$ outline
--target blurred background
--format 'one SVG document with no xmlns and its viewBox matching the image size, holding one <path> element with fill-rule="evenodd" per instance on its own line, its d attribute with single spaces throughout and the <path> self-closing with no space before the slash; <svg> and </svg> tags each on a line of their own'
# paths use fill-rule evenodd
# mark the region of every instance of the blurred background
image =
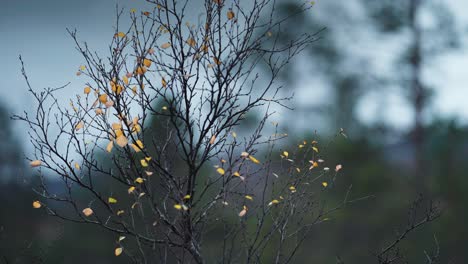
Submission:
<svg viewBox="0 0 468 264">
<path fill-rule="evenodd" d="M 414 233 L 404 243 L 409 263 L 425 262 L 425 252 L 431 252 L 440 246 L 440 263 L 468 263 L 468 253 L 465 249 L 468 244 L 468 214 L 465 209 L 468 204 L 468 165 L 468 109 L 466 102 L 468 95 L 468 41 L 468 2 L 464 0 L 316 0 L 312 11 L 296 17 L 278 33 L 285 42 L 302 31 L 314 32 L 326 26 L 320 40 L 310 47 L 283 72 L 282 81 L 286 86 L 285 94 L 294 93 L 293 111 L 283 110 L 274 118 L 289 135 L 287 146 L 319 135 L 320 141 L 328 142 L 327 155 L 344 165 L 343 175 L 331 199 L 339 200 L 352 183 L 354 196 L 375 195 L 372 199 L 347 207 L 315 230 L 300 252 L 295 263 L 337 263 L 337 255 L 347 263 L 376 263 L 372 255 L 394 238 L 396 229 L 405 226 L 408 206 L 422 193 L 427 199 L 437 199 L 443 208 L 443 215 L 437 221 Z M 52 218 L 32 208 L 34 182 L 38 180 L 27 166 L 24 157 L 30 150 L 26 126 L 9 120 L 11 115 L 33 110 L 33 105 L 20 71 L 19 54 L 23 56 L 30 80 L 34 88 L 55 87 L 71 82 L 70 86 L 62 92 L 65 98 L 82 90 L 83 84 L 75 74 L 82 60 L 66 30 L 77 28 L 79 37 L 104 56 L 114 31 L 117 2 L 121 8 L 148 8 L 145 4 L 133 0 L 109 1 L 67 1 L 49 0 L 39 1 L 3 1 L 0 10 L 0 51 L 2 80 L 0 92 L 0 263 L 115 263 L 126 259 L 113 257 L 114 237 L 91 226 L 78 226 Z M 298 1 L 280 0 L 277 15 L 283 16 L 298 10 Z M 335 136 L 342 128 L 346 136 Z"/>
</svg>

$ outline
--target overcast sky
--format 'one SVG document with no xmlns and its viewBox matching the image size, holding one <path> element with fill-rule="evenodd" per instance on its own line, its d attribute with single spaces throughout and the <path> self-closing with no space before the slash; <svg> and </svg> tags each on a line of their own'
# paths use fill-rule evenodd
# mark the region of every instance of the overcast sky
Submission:
<svg viewBox="0 0 468 264">
<path fill-rule="evenodd" d="M 87 41 L 96 50 L 105 53 L 105 49 L 114 32 L 116 0 L 104 0 L 100 1 L 92 0 L 69 1 L 59 0 L 0 0 L 2 4 L 0 11 L 0 35 L 2 40 L 0 46 L 0 71 L 2 78 L 0 89 L 0 102 L 7 105 L 11 111 L 18 112 L 29 109 L 32 101 L 28 95 L 26 86 L 21 76 L 18 55 L 22 55 L 27 67 L 28 74 L 31 82 L 35 88 L 60 86 L 71 81 L 71 86 L 67 89 L 67 94 L 71 95 L 81 91 L 84 84 L 75 74 L 82 61 L 66 31 L 66 27 L 78 30 L 80 38 Z M 438 115 L 445 117 L 457 117 L 464 123 L 468 123 L 468 109 L 467 105 L 468 91 L 468 50 L 464 48 L 447 55 L 438 60 L 437 71 L 438 75 L 435 82 L 440 85 L 436 91 L 433 112 Z M 406 117 L 411 116 L 408 107 L 404 105 L 404 101 L 397 96 L 392 98 L 387 117 L 394 124 L 404 127 L 411 119 Z M 451 8 L 455 12 L 458 25 L 466 32 L 468 27 L 467 0 L 446 0 Z M 143 7 L 140 0 L 117 0 L 120 6 L 128 9 L 134 7 L 141 10 Z M 371 119 L 374 108 L 370 107 L 361 107 L 359 111 L 363 119 Z M 301 96 L 301 101 L 310 102 L 307 97 L 317 97 L 306 92 L 298 92 Z M 308 81 L 298 82 L 298 86 L 307 89 Z M 319 8 L 321 1 L 316 1 Z"/>
</svg>

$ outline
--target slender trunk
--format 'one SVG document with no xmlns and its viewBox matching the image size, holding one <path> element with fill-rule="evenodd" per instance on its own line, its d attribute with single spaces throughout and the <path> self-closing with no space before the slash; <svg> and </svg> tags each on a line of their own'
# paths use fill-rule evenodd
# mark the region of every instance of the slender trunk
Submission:
<svg viewBox="0 0 468 264">
<path fill-rule="evenodd" d="M 417 189 L 421 191 L 424 187 L 424 180 L 423 178 L 425 174 L 424 169 L 424 151 L 425 137 L 423 125 L 423 112 L 426 106 L 426 92 L 421 80 L 422 74 L 422 65 L 423 61 L 422 52 L 422 46 L 421 31 L 417 19 L 417 14 L 421 4 L 421 0 L 411 0 L 410 5 L 410 28 L 413 40 L 412 41 L 410 53 L 410 62 L 411 72 L 410 87 L 411 91 L 410 95 L 414 113 L 414 122 L 412 132 L 412 140 L 414 147 L 415 173 L 414 171 L 415 178 L 414 178 Z"/>
</svg>

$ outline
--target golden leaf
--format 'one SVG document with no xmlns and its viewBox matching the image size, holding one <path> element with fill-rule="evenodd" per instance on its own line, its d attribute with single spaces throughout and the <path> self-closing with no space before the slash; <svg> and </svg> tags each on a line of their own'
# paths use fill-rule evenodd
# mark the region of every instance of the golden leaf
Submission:
<svg viewBox="0 0 468 264">
<path fill-rule="evenodd" d="M 283 155 L 284 156 L 287 158 L 288 158 L 289 154 L 286 150 L 285 152 L 284 150 Z"/>
<path fill-rule="evenodd" d="M 141 184 L 144 182 L 144 179 L 140 177 L 139 177 L 135 179 L 135 182 Z"/>
<path fill-rule="evenodd" d="M 148 167 L 148 164 L 146 160 L 145 159 L 141 159 L 140 162 L 143 168 L 144 167 Z"/>
<path fill-rule="evenodd" d="M 89 94 L 91 92 L 91 88 L 89 87 L 85 87 L 84 90 L 84 94 Z"/>
<path fill-rule="evenodd" d="M 130 145 L 134 150 L 137 154 L 139 152 L 142 150 L 135 144 L 130 144 Z"/>
<path fill-rule="evenodd" d="M 189 200 L 191 197 L 192 196 L 188 194 L 184 196 L 183 199 L 185 200 Z"/>
<path fill-rule="evenodd" d="M 128 143 L 128 139 L 123 135 L 121 135 L 117 137 L 116 140 L 117 145 L 119 145 L 121 147 L 125 147 Z"/>
<path fill-rule="evenodd" d="M 39 160 L 33 160 L 35 161 L 31 161 L 30 164 L 31 167 L 36 167 L 41 166 L 42 162 Z"/>
<path fill-rule="evenodd" d="M 143 65 L 147 67 L 148 68 L 151 66 L 152 62 L 150 59 L 145 58 L 143 61 Z"/>
<path fill-rule="evenodd" d="M 175 209 L 180 210 L 182 209 L 182 205 L 178 204 L 175 204 L 174 207 Z"/>
<path fill-rule="evenodd" d="M 231 10 L 230 9 L 227 13 L 227 16 L 228 20 L 232 20 L 235 16 L 234 12 Z"/>
<path fill-rule="evenodd" d="M 75 162 L 74 167 L 78 170 L 80 170 L 80 165 L 79 164 Z"/>
<path fill-rule="evenodd" d="M 216 139 L 216 135 L 213 135 L 210 140 L 209 143 L 210 145 L 211 143 L 211 145 L 215 143 Z"/>
<path fill-rule="evenodd" d="M 32 205 L 33 207 L 33 208 L 37 209 L 41 208 L 42 205 L 41 204 L 39 201 L 33 201 Z"/>
<path fill-rule="evenodd" d="M 107 102 L 107 94 L 103 94 L 99 96 L 99 101 L 104 104 Z"/>
<path fill-rule="evenodd" d="M 136 74 L 138 75 L 142 75 L 146 73 L 147 69 L 145 66 L 139 66 L 141 67 L 137 67 Z"/>
<path fill-rule="evenodd" d="M 84 123 L 85 122 L 81 121 L 75 126 L 75 130 L 78 131 L 82 128 L 84 127 Z"/>
<path fill-rule="evenodd" d="M 328 183 L 326 182 L 322 182 L 322 186 L 325 187 L 329 186 L 328 185 Z"/>
<path fill-rule="evenodd" d="M 238 215 L 240 216 L 238 217 L 242 217 L 245 216 L 248 210 L 248 208 L 244 205 L 242 210 L 240 211 Z"/>
<path fill-rule="evenodd" d="M 249 155 L 249 158 L 253 163 L 260 164 L 260 161 L 258 160 L 254 157 Z"/>
<path fill-rule="evenodd" d="M 113 141 L 110 141 L 107 146 L 106 149 L 106 150 L 109 154 L 112 150 L 113 148 Z"/>
<path fill-rule="evenodd" d="M 128 194 L 132 194 L 130 193 L 134 192 L 135 189 L 137 189 L 133 186 L 131 186 L 128 190 Z"/>
<path fill-rule="evenodd" d="M 279 203 L 280 202 L 276 199 L 273 200 L 267 205 L 271 206 Z"/>
<path fill-rule="evenodd" d="M 82 210 L 83 214 L 87 217 L 91 216 L 93 214 L 93 210 L 90 208 L 86 208 Z"/>
<path fill-rule="evenodd" d="M 115 256 L 117 256 L 121 255 L 121 254 L 123 250 L 123 248 L 121 247 L 117 247 L 119 248 L 116 248 L 114 252 Z"/>
<path fill-rule="evenodd" d="M 113 204 L 117 203 L 117 200 L 115 198 L 111 197 L 108 198 L 108 203 Z"/>
<path fill-rule="evenodd" d="M 318 153 L 319 152 L 318 148 L 314 146 L 315 147 L 312 147 L 313 150 Z"/>
<path fill-rule="evenodd" d="M 170 47 L 171 47 L 171 43 L 168 42 L 161 45 L 162 50 L 163 49 L 166 49 Z"/>
<path fill-rule="evenodd" d="M 217 172 L 221 175 L 224 175 L 225 174 L 225 170 L 222 168 L 217 168 Z"/>
<path fill-rule="evenodd" d="M 249 200 L 253 201 L 253 197 L 249 195 L 245 195 L 245 198 Z"/>
<path fill-rule="evenodd" d="M 188 38 L 186 42 L 189 46 L 194 47 L 196 45 L 196 41 L 191 37 L 189 39 Z"/>
<path fill-rule="evenodd" d="M 167 85 L 167 83 L 164 77 L 163 77 L 161 81 L 162 86 L 165 88 Z"/>
<path fill-rule="evenodd" d="M 115 36 L 122 38 L 126 36 L 125 33 L 122 32 L 118 32 L 118 34 L 117 32 Z"/>
</svg>

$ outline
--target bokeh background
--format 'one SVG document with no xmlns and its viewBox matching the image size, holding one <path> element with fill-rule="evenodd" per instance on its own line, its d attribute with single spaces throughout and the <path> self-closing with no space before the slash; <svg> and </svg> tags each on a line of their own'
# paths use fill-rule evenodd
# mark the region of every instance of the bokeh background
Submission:
<svg viewBox="0 0 468 264">
<path fill-rule="evenodd" d="M 464 0 L 316 0 L 312 11 L 296 17 L 279 33 L 284 41 L 303 31 L 314 32 L 326 26 L 320 40 L 310 47 L 286 69 L 282 76 L 286 94 L 294 93 L 293 111 L 283 110 L 274 118 L 289 135 L 287 146 L 318 135 L 321 141 L 328 142 L 327 154 L 344 166 L 344 174 L 331 199 L 339 200 L 352 183 L 355 197 L 370 195 L 375 197 L 345 208 L 311 233 L 295 263 L 336 263 L 337 256 L 349 263 L 376 263 L 372 255 L 395 237 L 395 230 L 405 225 L 407 208 L 422 192 L 425 198 L 438 200 L 443 209 L 443 217 L 412 234 L 404 244 L 409 263 L 424 263 L 426 252 L 434 251 L 439 244 L 441 263 L 468 263 L 468 210 L 468 161 L 468 108 L 466 104 L 468 93 L 468 14 L 468 2 Z M 28 167 L 23 157 L 31 151 L 26 127 L 10 120 L 11 115 L 33 110 L 34 105 L 21 74 L 18 56 L 22 55 L 33 88 L 55 87 L 71 83 L 62 93 L 64 99 L 82 90 L 83 82 L 75 74 L 82 60 L 66 30 L 77 28 L 79 37 L 104 56 L 115 27 L 116 3 L 121 8 L 143 10 L 148 7 L 143 1 L 129 0 L 110 1 L 1 0 L 0 15 L 0 125 L 0 263 L 125 263 L 125 259 L 113 257 L 114 237 L 92 226 L 78 226 L 49 217 L 30 207 L 35 196 L 32 189 L 37 178 Z M 285 15 L 298 9 L 296 0 L 280 0 L 278 15 Z M 342 127 L 347 137 L 338 134 Z M 193 10 L 194 17 L 199 14 Z"/>
</svg>

